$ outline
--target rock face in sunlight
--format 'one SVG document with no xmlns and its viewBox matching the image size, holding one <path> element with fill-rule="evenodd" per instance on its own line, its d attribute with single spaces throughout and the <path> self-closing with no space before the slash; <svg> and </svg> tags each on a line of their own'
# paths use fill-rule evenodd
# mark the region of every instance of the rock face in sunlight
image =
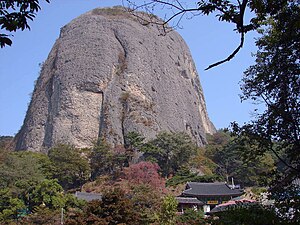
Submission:
<svg viewBox="0 0 300 225">
<path fill-rule="evenodd" d="M 200 147 L 206 142 L 205 134 L 216 132 L 208 117 L 203 93 L 195 66 L 189 50 L 186 44 L 177 32 L 173 31 L 165 35 L 161 35 L 160 28 L 155 25 L 139 21 L 141 19 L 131 15 L 122 8 L 106 8 L 104 9 L 95 9 L 78 17 L 61 29 L 61 33 L 44 64 L 39 78 L 36 84 L 32 99 L 23 125 L 15 140 L 17 150 L 25 150 L 46 152 L 51 147 L 59 143 L 71 144 L 77 147 L 90 147 L 99 137 L 103 137 L 113 145 L 123 144 L 125 135 L 131 131 L 139 132 L 149 140 L 161 131 L 183 131 L 189 134 Z M 146 15 L 140 12 L 141 17 Z"/>
</svg>

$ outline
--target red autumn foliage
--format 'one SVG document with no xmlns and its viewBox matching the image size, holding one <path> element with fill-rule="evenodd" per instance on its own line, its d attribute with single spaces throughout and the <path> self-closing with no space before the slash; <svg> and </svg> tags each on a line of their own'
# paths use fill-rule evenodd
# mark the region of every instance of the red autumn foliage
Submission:
<svg viewBox="0 0 300 225">
<path fill-rule="evenodd" d="M 165 191 L 165 179 L 160 176 L 158 172 L 160 168 L 157 163 L 147 162 L 143 161 L 136 164 L 133 164 L 126 168 L 124 168 L 124 173 L 125 177 L 124 177 L 130 184 L 137 185 L 141 184 L 148 185 L 158 190 Z"/>
</svg>

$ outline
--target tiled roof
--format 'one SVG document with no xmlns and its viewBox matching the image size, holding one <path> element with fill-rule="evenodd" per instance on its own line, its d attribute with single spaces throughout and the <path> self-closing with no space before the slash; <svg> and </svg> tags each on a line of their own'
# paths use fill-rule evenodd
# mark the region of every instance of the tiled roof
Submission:
<svg viewBox="0 0 300 225">
<path fill-rule="evenodd" d="M 188 197 L 176 197 L 176 201 L 177 200 L 179 204 L 189 204 L 200 205 L 204 205 L 204 203 L 200 201 L 196 198 Z"/>
<path fill-rule="evenodd" d="M 93 193 L 81 192 L 76 192 L 75 195 L 78 199 L 87 201 L 98 200 L 102 200 L 102 194 Z"/>
<path fill-rule="evenodd" d="M 231 209 L 235 209 L 233 208 L 237 206 L 236 202 L 231 204 L 222 204 L 218 205 L 209 212 L 205 213 L 209 215 L 216 213 L 224 211 Z M 238 206 L 241 207 L 245 207 L 253 205 L 257 205 L 259 203 L 255 202 L 238 202 Z"/>
<path fill-rule="evenodd" d="M 206 196 L 239 196 L 243 194 L 243 190 L 241 189 L 231 189 L 227 184 L 223 182 L 207 183 L 192 182 L 188 182 L 186 188 L 182 193 L 183 196 L 201 196 L 205 197 Z"/>
</svg>

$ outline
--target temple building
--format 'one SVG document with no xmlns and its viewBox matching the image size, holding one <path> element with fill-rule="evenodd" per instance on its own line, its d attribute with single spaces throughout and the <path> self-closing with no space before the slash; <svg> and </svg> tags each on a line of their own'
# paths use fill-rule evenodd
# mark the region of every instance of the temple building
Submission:
<svg viewBox="0 0 300 225">
<path fill-rule="evenodd" d="M 244 194 L 244 190 L 236 187 L 234 185 L 233 187 L 224 182 L 207 183 L 193 182 L 188 182 L 185 189 L 179 197 L 184 197 L 186 202 L 184 206 L 179 200 L 179 208 L 183 209 L 187 207 L 186 204 L 188 204 L 188 200 L 185 199 L 189 198 L 198 199 L 202 204 L 204 213 L 208 212 L 216 206 L 216 205 L 228 202 L 230 200 L 233 198 L 240 196 Z M 200 205 L 198 202 L 198 206 Z M 190 205 L 193 206 L 193 204 Z"/>
</svg>

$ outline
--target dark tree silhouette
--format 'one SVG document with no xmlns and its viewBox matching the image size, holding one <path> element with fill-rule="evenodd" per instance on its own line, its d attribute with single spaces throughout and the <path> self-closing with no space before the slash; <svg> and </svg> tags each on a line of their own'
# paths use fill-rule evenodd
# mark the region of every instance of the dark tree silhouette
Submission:
<svg viewBox="0 0 300 225">
<path fill-rule="evenodd" d="M 30 20 L 32 21 L 35 17 L 37 12 L 41 9 L 39 0 L 0 0 L 0 25 L 1 29 L 0 38 L 0 43 L 1 49 L 7 45 L 11 46 L 12 42 L 11 38 L 13 32 L 20 30 L 30 29 L 28 22 Z M 49 3 L 50 3 L 50 0 L 44 0 Z"/>
</svg>

